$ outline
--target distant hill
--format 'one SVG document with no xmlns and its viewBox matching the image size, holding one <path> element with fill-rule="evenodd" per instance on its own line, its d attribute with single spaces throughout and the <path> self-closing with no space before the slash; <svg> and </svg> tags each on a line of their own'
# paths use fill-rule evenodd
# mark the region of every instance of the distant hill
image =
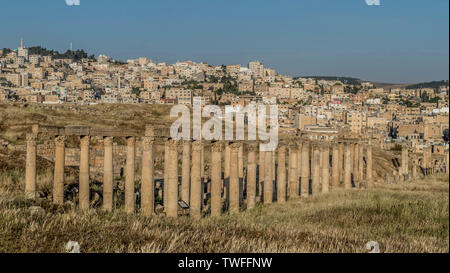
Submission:
<svg viewBox="0 0 450 273">
<path fill-rule="evenodd" d="M 80 60 L 84 58 L 95 59 L 95 55 L 88 56 L 88 52 L 87 54 L 83 49 L 74 51 L 72 50 L 68 50 L 64 53 L 61 53 L 55 50 L 51 50 L 38 46 L 28 47 L 29 53 L 31 55 L 52 56 L 56 59 L 67 59 Z M 4 48 L 3 50 L 3 54 L 5 55 L 12 51 L 10 50 L 12 49 Z"/>
<path fill-rule="evenodd" d="M 442 86 L 447 86 L 449 85 L 449 81 L 447 80 L 443 80 L 441 81 L 436 81 L 421 83 L 410 85 L 406 86 L 406 89 L 415 89 L 432 88 L 434 89 Z"/>
</svg>

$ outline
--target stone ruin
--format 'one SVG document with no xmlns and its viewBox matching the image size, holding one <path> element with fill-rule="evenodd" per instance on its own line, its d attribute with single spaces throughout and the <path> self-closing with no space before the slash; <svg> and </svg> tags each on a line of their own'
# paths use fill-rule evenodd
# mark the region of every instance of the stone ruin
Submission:
<svg viewBox="0 0 450 273">
<path fill-rule="evenodd" d="M 67 162 L 65 141 L 68 136 L 80 137 L 79 166 L 79 199 L 78 206 L 80 210 L 90 210 L 90 185 L 91 181 L 90 150 L 91 137 L 103 138 L 103 170 L 102 209 L 111 212 L 114 208 L 114 177 L 117 164 L 114 160 L 114 138 L 121 137 L 126 139 L 126 149 L 124 195 L 124 210 L 128 213 L 135 213 L 137 206 L 135 184 L 137 139 L 141 139 L 140 156 L 140 212 L 147 217 L 156 213 L 156 197 L 161 196 L 166 217 L 178 217 L 181 211 L 188 209 L 190 216 L 197 219 L 202 217 L 202 212 L 206 207 L 212 217 L 216 217 L 226 212 L 237 213 L 243 208 L 252 209 L 259 202 L 270 204 L 274 202 L 283 203 L 289 198 L 304 198 L 328 192 L 336 188 L 355 189 L 374 188 L 372 144 L 354 139 L 342 139 L 324 143 L 300 138 L 292 139 L 280 144 L 276 151 L 260 151 L 258 142 L 194 141 L 185 140 L 177 141 L 169 138 L 168 129 L 156 129 L 148 125 L 144 134 L 140 132 L 93 128 L 82 126 L 54 127 L 34 125 L 27 136 L 26 157 L 25 190 L 27 198 L 36 199 L 36 162 L 38 133 L 54 136 L 54 175 L 52 196 L 53 204 L 64 205 L 65 162 Z M 423 176 L 431 175 L 438 172 L 448 172 L 449 154 L 443 162 L 433 162 L 431 150 L 425 150 L 423 157 L 410 159 L 408 149 L 404 146 L 397 173 L 392 177 L 386 175 L 386 182 L 401 181 L 417 177 L 419 168 Z M 164 147 L 164 171 L 162 181 L 157 182 L 154 165 L 156 161 L 155 150 Z M 210 147 L 209 170 L 205 171 L 205 143 Z M 244 152 L 247 152 L 247 162 L 245 162 Z M 179 165 L 180 149 L 182 161 Z"/>
</svg>

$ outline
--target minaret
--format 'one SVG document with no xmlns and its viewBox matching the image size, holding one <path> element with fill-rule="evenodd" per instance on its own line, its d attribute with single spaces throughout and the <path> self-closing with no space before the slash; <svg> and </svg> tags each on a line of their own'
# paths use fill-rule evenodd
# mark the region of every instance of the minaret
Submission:
<svg viewBox="0 0 450 273">
<path fill-rule="evenodd" d="M 23 49 L 23 38 L 21 38 L 21 44 L 20 48 Z"/>
</svg>

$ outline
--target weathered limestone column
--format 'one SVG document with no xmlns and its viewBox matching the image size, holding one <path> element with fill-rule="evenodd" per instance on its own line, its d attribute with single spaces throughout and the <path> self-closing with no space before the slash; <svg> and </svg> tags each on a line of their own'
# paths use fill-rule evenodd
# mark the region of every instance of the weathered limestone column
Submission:
<svg viewBox="0 0 450 273">
<path fill-rule="evenodd" d="M 319 148 L 314 146 L 313 148 L 313 152 L 312 177 L 312 195 L 317 195 L 320 191 L 320 172 L 321 174 L 320 167 L 320 162 L 321 154 Z"/>
<path fill-rule="evenodd" d="M 256 159 L 256 154 L 257 148 L 256 144 L 250 144 L 248 147 L 248 157 L 247 178 L 247 208 L 250 209 L 254 208 L 256 204 L 256 172 L 257 168 Z"/>
<path fill-rule="evenodd" d="M 224 158 L 225 156 L 224 171 L 224 177 L 225 179 L 229 179 L 230 175 L 231 159 L 231 149 L 229 143 L 226 143 L 225 146 L 225 153 Z"/>
<path fill-rule="evenodd" d="M 128 213 L 134 213 L 135 207 L 135 150 L 135 137 L 127 137 L 127 152 L 126 165 L 125 176 L 126 174 L 125 181 L 125 211 Z"/>
<path fill-rule="evenodd" d="M 345 151 L 345 147 L 344 143 L 340 142 L 338 146 L 339 148 L 338 164 L 339 174 L 339 182 L 344 182 L 345 173 L 344 173 Z"/>
<path fill-rule="evenodd" d="M 26 160 L 25 183 L 25 194 L 27 198 L 34 200 L 36 197 L 36 164 L 37 146 L 36 142 L 37 138 L 37 134 L 27 134 L 27 141 Z"/>
<path fill-rule="evenodd" d="M 244 180 L 244 145 L 245 144 L 241 143 L 238 154 L 238 166 L 239 184 L 239 203 L 242 204 L 243 202 L 243 194 L 244 186 L 243 188 Z"/>
<path fill-rule="evenodd" d="M 329 169 L 329 146 L 327 145 L 323 145 L 322 148 L 322 156 L 321 175 L 322 193 L 328 193 L 329 191 L 329 180 L 330 174 Z"/>
<path fill-rule="evenodd" d="M 359 172 L 358 177 L 359 175 L 359 182 L 360 186 L 365 181 L 364 178 L 364 145 L 360 144 L 359 149 L 359 166 L 358 168 Z"/>
<path fill-rule="evenodd" d="M 345 147 L 345 159 L 344 166 L 345 164 L 344 171 L 344 188 L 346 189 L 350 189 L 352 188 L 351 179 L 351 175 L 352 165 L 351 158 L 352 148 L 353 148 L 351 144 L 346 144 Z"/>
<path fill-rule="evenodd" d="M 449 155 L 450 154 L 448 151 L 446 154 L 446 174 L 449 175 L 450 171 L 450 165 L 449 167 L 450 162 Z"/>
<path fill-rule="evenodd" d="M 408 175 L 409 171 L 408 160 L 409 160 L 408 156 L 409 157 L 408 149 L 407 147 L 403 147 L 402 152 L 401 172 L 401 175 Z"/>
<path fill-rule="evenodd" d="M 166 140 L 165 144 L 164 161 L 164 174 L 163 193 L 163 203 L 165 208 L 167 208 L 168 193 L 169 175 L 169 160 L 170 156 L 169 145 L 169 140 Z"/>
<path fill-rule="evenodd" d="M 153 157 L 154 149 L 154 144 L 155 138 L 152 136 L 145 136 L 143 139 L 142 167 L 142 172 L 141 195 L 141 204 L 142 214 L 145 216 L 150 216 L 154 214 L 155 195 L 154 172 L 154 155 Z"/>
<path fill-rule="evenodd" d="M 310 149 L 310 144 L 305 142 L 302 147 L 302 156 L 301 161 L 302 165 L 301 172 L 301 197 L 308 197 L 309 195 L 309 189 L 310 169 L 310 159 L 309 155 Z"/>
<path fill-rule="evenodd" d="M 224 199 L 227 200 L 229 199 L 229 185 L 231 169 L 231 152 L 230 143 L 228 142 L 225 143 L 224 168 L 224 178 L 223 187 L 224 195 Z"/>
<path fill-rule="evenodd" d="M 190 203 L 190 181 L 191 177 L 190 173 L 191 169 L 191 141 L 186 139 L 183 143 L 182 165 L 182 172 L 181 193 L 181 199 L 189 205 Z"/>
<path fill-rule="evenodd" d="M 413 160 L 412 169 L 412 176 L 414 179 L 417 178 L 417 164 L 416 160 Z"/>
<path fill-rule="evenodd" d="M 264 188 L 264 192 L 263 196 L 264 204 L 269 204 L 273 203 L 273 179 L 272 181 L 273 176 L 272 172 L 273 170 L 272 166 L 273 156 L 273 152 L 271 151 L 266 151 L 265 154 L 265 169 Z"/>
<path fill-rule="evenodd" d="M 359 188 L 360 183 L 359 170 L 359 146 L 361 146 L 357 143 L 354 144 L 353 157 L 353 173 L 354 183 L 356 188 Z"/>
<path fill-rule="evenodd" d="M 291 198 L 298 197 L 299 192 L 298 181 L 298 155 L 297 146 L 293 144 L 291 144 L 289 148 L 289 172 L 288 177 L 289 175 L 289 197 Z"/>
<path fill-rule="evenodd" d="M 286 148 L 287 147 L 283 146 L 278 149 L 278 169 L 277 190 L 277 202 L 280 203 L 285 203 L 286 201 L 286 185 L 287 187 L 286 180 Z M 296 174 L 296 181 L 298 186 L 298 177 Z M 297 189 L 297 194 L 298 192 L 298 187 Z"/>
<path fill-rule="evenodd" d="M 113 165 L 113 137 L 105 137 L 103 141 L 104 149 L 104 163 L 103 186 L 103 209 L 106 211 L 112 211 L 113 207 L 113 182 L 114 178 Z"/>
<path fill-rule="evenodd" d="M 178 217 L 178 142 L 174 140 L 169 140 L 169 161 L 168 168 L 169 172 L 168 189 L 168 195 L 166 215 L 169 217 L 174 218 Z"/>
<path fill-rule="evenodd" d="M 81 136 L 80 139 L 80 162 L 79 185 L 79 208 L 82 210 L 88 210 L 90 203 L 90 189 L 89 185 L 90 179 L 89 160 L 90 136 Z"/>
<path fill-rule="evenodd" d="M 264 185 L 263 187 L 265 175 L 265 154 L 264 152 L 260 150 L 259 153 L 259 172 L 258 191 L 259 201 L 262 201 L 263 197 L 263 191 Z"/>
<path fill-rule="evenodd" d="M 65 136 L 58 136 L 55 140 L 55 166 L 54 173 L 53 196 L 53 203 L 59 205 L 63 204 L 64 200 L 64 179 L 65 157 L 65 140 L 66 140 Z"/>
<path fill-rule="evenodd" d="M 221 194 L 222 190 L 222 155 L 223 147 L 221 142 L 217 142 L 212 145 L 211 150 L 212 151 L 211 158 L 212 163 L 211 166 L 211 184 L 212 182 L 211 189 L 211 216 L 220 216 L 222 212 Z"/>
<path fill-rule="evenodd" d="M 230 213 L 239 213 L 240 204 L 239 201 L 239 173 L 238 169 L 239 159 L 239 155 L 240 143 L 233 143 L 230 148 L 231 148 L 231 164 L 230 177 L 229 188 L 230 186 L 229 193 L 229 209 Z"/>
<path fill-rule="evenodd" d="M 300 196 L 301 192 L 301 178 L 302 160 L 302 150 L 303 144 L 300 140 L 297 144 L 297 178 L 298 192 L 297 196 Z"/>
<path fill-rule="evenodd" d="M 331 185 L 332 183 L 332 188 L 338 188 L 340 183 L 339 178 L 339 161 L 341 160 L 339 156 L 339 148 L 337 145 L 333 145 L 332 158 L 332 178 Z"/>
<path fill-rule="evenodd" d="M 372 164 L 372 146 L 370 142 L 368 146 L 367 145 L 366 158 L 367 162 L 366 173 L 367 186 L 368 188 L 372 188 L 373 186 L 373 181 Z"/>
<path fill-rule="evenodd" d="M 201 159 L 202 141 L 196 141 L 192 143 L 192 161 L 191 178 L 190 201 L 190 216 L 196 219 L 201 218 L 202 200 L 202 192 L 201 169 L 201 164 L 199 164 Z"/>
<path fill-rule="evenodd" d="M 244 178 L 244 145 L 242 142 L 239 148 L 238 158 L 239 158 L 238 166 L 239 172 L 239 178 L 242 179 Z"/>
<path fill-rule="evenodd" d="M 201 150 L 201 156 L 200 160 L 201 170 L 201 176 L 202 182 L 204 181 L 205 177 L 205 168 L 204 153 L 204 149 L 203 140 L 200 142 L 202 143 Z"/>
</svg>

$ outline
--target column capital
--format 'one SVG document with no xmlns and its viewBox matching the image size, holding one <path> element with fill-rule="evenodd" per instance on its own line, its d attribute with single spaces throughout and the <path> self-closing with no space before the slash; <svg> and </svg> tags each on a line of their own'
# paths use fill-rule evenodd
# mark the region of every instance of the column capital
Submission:
<svg viewBox="0 0 450 273">
<path fill-rule="evenodd" d="M 203 145 L 202 141 L 199 140 L 197 141 L 192 142 L 192 151 L 200 152 L 203 147 Z"/>
<path fill-rule="evenodd" d="M 230 145 L 230 147 L 233 153 L 234 152 L 238 152 L 239 148 L 243 145 L 241 143 L 237 142 L 233 143 Z"/>
<path fill-rule="evenodd" d="M 89 146 L 90 144 L 90 136 L 80 136 L 80 145 L 83 146 Z"/>
<path fill-rule="evenodd" d="M 133 136 L 128 136 L 130 137 L 126 137 L 127 143 L 128 145 L 132 145 L 135 144 L 136 138 Z"/>
<path fill-rule="evenodd" d="M 142 138 L 142 141 L 144 148 L 149 148 L 149 147 L 154 145 L 155 141 L 155 138 L 151 136 L 146 136 Z"/>
<path fill-rule="evenodd" d="M 279 153 L 286 153 L 287 149 L 287 146 L 283 145 L 281 146 L 279 146 L 277 150 L 278 150 Z"/>
<path fill-rule="evenodd" d="M 179 141 L 177 141 L 172 139 L 168 141 L 169 150 L 170 149 L 177 150 L 179 146 Z"/>
<path fill-rule="evenodd" d="M 27 134 L 26 137 L 26 141 L 31 144 L 36 142 L 37 138 L 37 134 L 31 133 L 32 134 Z"/>
<path fill-rule="evenodd" d="M 113 137 L 105 137 L 104 136 L 103 141 L 104 146 L 112 146 L 113 144 Z"/>
<path fill-rule="evenodd" d="M 63 146 L 65 145 L 66 137 L 67 136 L 57 136 L 55 139 L 55 144 L 58 146 Z"/>
<path fill-rule="evenodd" d="M 222 152 L 223 150 L 223 144 L 220 142 L 216 142 L 212 144 L 211 149 L 212 152 Z"/>
</svg>

